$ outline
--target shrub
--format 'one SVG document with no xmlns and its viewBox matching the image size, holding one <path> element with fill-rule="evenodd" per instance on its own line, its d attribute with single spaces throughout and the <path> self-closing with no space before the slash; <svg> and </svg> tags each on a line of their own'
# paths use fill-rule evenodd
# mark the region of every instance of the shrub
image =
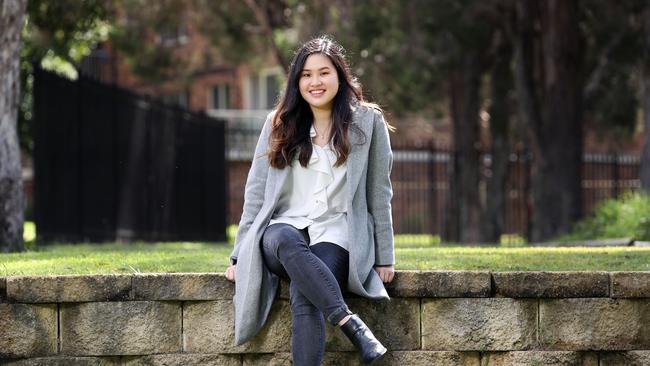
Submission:
<svg viewBox="0 0 650 366">
<path fill-rule="evenodd" d="M 569 235 L 564 236 L 561 240 L 583 240 L 616 238 L 631 237 L 637 240 L 646 241 L 650 241 L 650 194 L 646 194 L 638 192 L 629 192 L 616 199 L 608 199 L 598 204 L 592 214 L 587 218 L 577 223 L 572 231 Z"/>
</svg>

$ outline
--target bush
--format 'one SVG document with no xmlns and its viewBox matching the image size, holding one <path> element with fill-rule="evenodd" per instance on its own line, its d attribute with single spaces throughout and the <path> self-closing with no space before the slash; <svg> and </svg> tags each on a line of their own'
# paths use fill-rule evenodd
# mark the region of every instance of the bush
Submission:
<svg viewBox="0 0 650 366">
<path fill-rule="evenodd" d="M 645 241 L 650 241 L 650 194 L 646 194 L 638 192 L 629 192 L 616 199 L 608 199 L 598 204 L 591 216 L 577 223 L 571 233 L 560 240 L 585 240 L 632 237 L 636 240 Z"/>
</svg>

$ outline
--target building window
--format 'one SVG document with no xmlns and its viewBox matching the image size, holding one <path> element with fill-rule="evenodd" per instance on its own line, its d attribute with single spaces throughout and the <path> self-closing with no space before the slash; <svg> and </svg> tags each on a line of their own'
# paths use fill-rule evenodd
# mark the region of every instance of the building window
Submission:
<svg viewBox="0 0 650 366">
<path fill-rule="evenodd" d="M 282 69 L 277 67 L 262 70 L 258 73 L 251 74 L 248 79 L 246 90 L 245 108 L 250 109 L 272 109 L 275 105 L 281 92 L 283 77 Z"/>
<path fill-rule="evenodd" d="M 230 102 L 229 85 L 224 83 L 225 84 L 219 84 L 212 87 L 211 98 L 211 103 L 210 105 L 212 109 L 230 109 Z"/>
<path fill-rule="evenodd" d="M 266 97 L 266 104 L 265 109 L 272 109 L 275 105 L 280 92 L 280 79 L 279 75 L 275 74 L 267 74 L 266 77 L 266 83 L 265 87 Z"/>
<path fill-rule="evenodd" d="M 178 25 L 178 26 L 163 30 L 158 32 L 155 39 L 156 43 L 161 45 L 165 47 L 172 47 L 186 44 L 188 41 L 188 36 L 187 27 L 184 25 Z"/>
</svg>

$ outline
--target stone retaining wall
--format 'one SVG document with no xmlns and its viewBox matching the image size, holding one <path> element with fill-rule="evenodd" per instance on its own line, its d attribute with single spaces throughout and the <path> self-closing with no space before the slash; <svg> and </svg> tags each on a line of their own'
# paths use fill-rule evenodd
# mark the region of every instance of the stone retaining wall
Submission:
<svg viewBox="0 0 650 366">
<path fill-rule="evenodd" d="M 350 308 L 361 315 L 390 351 L 380 365 L 447 365 L 456 366 L 549 365 L 611 366 L 650 365 L 650 272 L 491 272 L 469 271 L 398 271 L 388 289 L 392 299 L 378 302 L 346 294 Z M 222 274 L 147 274 L 92 276 L 28 276 L 0 277 L 0 365 L 247 365 L 290 365 L 290 313 L 287 282 L 282 282 L 268 322 L 263 330 L 253 341 L 237 347 L 233 345 L 233 285 Z M 342 334 L 328 325 L 326 365 L 358 365 L 357 354 Z"/>
</svg>

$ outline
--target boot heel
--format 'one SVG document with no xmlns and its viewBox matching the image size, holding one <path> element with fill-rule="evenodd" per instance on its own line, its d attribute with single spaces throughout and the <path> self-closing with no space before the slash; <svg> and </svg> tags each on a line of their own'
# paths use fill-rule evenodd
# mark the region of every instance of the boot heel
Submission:
<svg viewBox="0 0 650 366">
<path fill-rule="evenodd" d="M 357 314 L 353 314 L 347 322 L 340 327 L 346 336 L 355 346 L 359 350 L 362 362 L 366 365 L 370 365 L 373 364 L 384 356 L 387 350 L 376 338 L 364 322 L 359 318 Z"/>
</svg>

